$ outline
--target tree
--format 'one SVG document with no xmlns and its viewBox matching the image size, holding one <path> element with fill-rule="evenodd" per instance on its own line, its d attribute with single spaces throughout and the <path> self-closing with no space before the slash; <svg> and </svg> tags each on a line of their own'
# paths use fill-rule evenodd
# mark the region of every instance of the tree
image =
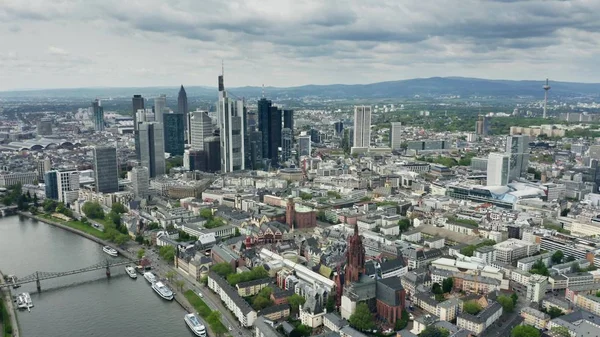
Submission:
<svg viewBox="0 0 600 337">
<path fill-rule="evenodd" d="M 514 304 L 512 298 L 508 296 L 504 295 L 500 295 L 497 299 L 497 302 L 501 304 L 503 308 L 503 312 L 508 313 L 512 313 L 514 310 Z"/>
<path fill-rule="evenodd" d="M 556 337 L 570 337 L 570 333 L 568 328 L 561 326 L 554 326 L 556 327 L 552 327 L 550 330 L 553 334 Z"/>
<path fill-rule="evenodd" d="M 138 259 L 142 259 L 144 257 L 145 253 L 145 249 L 142 248 L 137 251 L 137 257 Z M 142 239 L 143 241 L 143 238 Z"/>
<path fill-rule="evenodd" d="M 206 320 L 209 324 L 214 333 L 218 336 L 220 336 L 224 334 L 228 331 L 226 327 L 222 324 L 220 320 L 221 316 L 221 312 L 214 310 L 216 311 L 212 311 L 207 317 Z"/>
<path fill-rule="evenodd" d="M 419 334 L 419 337 L 447 337 L 449 336 L 449 332 L 447 329 L 441 328 L 436 327 L 432 325 L 430 325 L 424 330 Z"/>
<path fill-rule="evenodd" d="M 564 256 L 563 252 L 561 250 L 558 250 L 552 255 L 551 259 L 553 264 L 559 264 L 561 263 Z"/>
<path fill-rule="evenodd" d="M 401 233 L 407 231 L 410 227 L 411 224 L 409 219 L 407 218 L 405 218 L 398 221 L 398 223 L 399 229 Z"/>
<path fill-rule="evenodd" d="M 200 211 L 200 216 L 204 218 L 205 219 L 209 220 L 213 218 L 213 214 L 211 209 L 209 208 L 205 208 Z"/>
<path fill-rule="evenodd" d="M 34 194 L 33 197 L 33 203 L 35 207 L 38 207 L 38 199 L 37 194 Z"/>
<path fill-rule="evenodd" d="M 564 315 L 564 312 L 558 308 L 553 306 L 547 311 L 548 315 L 550 315 L 551 319 L 553 319 L 560 316 Z"/>
<path fill-rule="evenodd" d="M 130 239 L 129 235 L 123 234 L 118 234 L 114 239 L 113 241 L 118 245 L 120 246 L 126 244 Z"/>
<path fill-rule="evenodd" d="M 174 262 L 175 252 L 175 247 L 168 245 L 160 247 L 159 252 L 159 256 L 169 263 L 173 263 Z"/>
<path fill-rule="evenodd" d="M 135 241 L 139 244 L 143 244 L 144 242 L 144 238 L 143 236 L 138 234 L 139 235 L 136 235 Z"/>
<path fill-rule="evenodd" d="M 181 280 L 176 280 L 175 283 L 175 285 L 180 292 L 184 291 L 183 290 L 184 284 L 185 286 L 185 281 Z"/>
<path fill-rule="evenodd" d="M 445 279 L 444 279 L 442 283 L 442 288 L 444 293 L 448 293 L 452 291 L 453 286 L 453 282 L 454 282 L 452 277 L 450 277 Z"/>
<path fill-rule="evenodd" d="M 114 212 L 118 214 L 122 214 L 127 212 L 127 211 L 126 207 L 122 204 L 118 202 L 117 202 L 113 204 L 112 203 L 111 210 Z"/>
<path fill-rule="evenodd" d="M 437 283 L 433 283 L 432 288 L 432 293 L 437 294 L 443 294 L 443 290 L 440 284 L 436 282 Z"/>
<path fill-rule="evenodd" d="M 165 275 L 166 279 L 170 282 L 172 282 L 175 277 L 176 277 L 177 273 L 175 271 L 169 270 L 171 271 L 167 271 Z"/>
<path fill-rule="evenodd" d="M 304 297 L 297 294 L 293 294 L 287 298 L 289 304 L 294 312 L 298 312 L 299 306 L 302 306 L 306 301 L 306 299 Z"/>
<path fill-rule="evenodd" d="M 111 210 L 108 214 L 107 216 L 114 225 L 118 227 L 121 225 L 121 215 Z"/>
<path fill-rule="evenodd" d="M 355 328 L 359 330 L 364 331 L 372 330 L 375 326 L 372 315 L 367 304 L 362 302 L 357 305 L 354 313 L 350 316 L 349 321 L 350 325 Z"/>
<path fill-rule="evenodd" d="M 539 330 L 532 326 L 528 325 L 519 325 L 512 329 L 511 334 L 512 337 L 540 337 L 541 334 Z"/>
<path fill-rule="evenodd" d="M 532 269 L 530 271 L 531 274 L 537 274 L 541 275 L 548 276 L 550 275 L 547 267 L 543 262 L 541 259 L 532 265 Z"/>
<path fill-rule="evenodd" d="M 478 314 L 482 309 L 481 305 L 476 301 L 475 300 L 471 300 L 466 302 L 465 302 L 463 306 L 463 311 L 468 313 L 474 315 Z"/>
<path fill-rule="evenodd" d="M 215 264 L 210 268 L 219 275 L 225 278 L 229 275 L 234 273 L 234 271 L 230 263 L 222 262 L 224 263 L 219 263 Z"/>
<path fill-rule="evenodd" d="M 271 306 L 272 302 L 270 299 L 270 298 L 262 296 L 257 296 L 253 299 L 252 303 L 252 307 L 256 310 L 260 310 L 268 307 Z"/>
<path fill-rule="evenodd" d="M 408 324 L 409 320 L 409 316 L 408 312 L 404 309 L 403 309 L 401 314 L 401 318 L 396 320 L 395 326 L 395 330 L 398 331 L 399 331 L 405 328 Z"/>
<path fill-rule="evenodd" d="M 513 305 L 516 306 L 518 299 L 518 295 L 515 293 L 514 292 L 511 296 L 512 302 L 513 300 Z"/>
<path fill-rule="evenodd" d="M 299 195 L 302 200 L 309 200 L 313 198 L 313 195 L 310 193 L 301 192 L 300 195 Z"/>
<path fill-rule="evenodd" d="M 327 299 L 326 308 L 328 313 L 329 312 L 334 312 L 334 311 L 336 307 L 335 297 L 331 295 L 329 295 Z"/>
<path fill-rule="evenodd" d="M 105 216 L 104 211 L 101 205 L 97 202 L 85 202 L 82 208 L 83 213 L 89 218 L 96 219 L 103 219 Z"/>
<path fill-rule="evenodd" d="M 566 262 L 572 262 L 576 260 L 575 257 L 571 256 L 568 256 L 565 261 Z"/>
</svg>

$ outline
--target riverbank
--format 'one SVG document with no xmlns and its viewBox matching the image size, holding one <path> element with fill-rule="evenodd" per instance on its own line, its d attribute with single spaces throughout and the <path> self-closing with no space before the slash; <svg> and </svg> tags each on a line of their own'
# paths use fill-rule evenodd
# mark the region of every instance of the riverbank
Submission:
<svg viewBox="0 0 600 337">
<path fill-rule="evenodd" d="M 0 301 L 2 306 L 2 312 L 0 313 L 3 317 L 3 319 L 0 323 L 2 330 L 0 330 L 2 332 L 2 336 L 7 337 L 16 337 L 20 336 L 17 318 L 16 317 L 16 310 L 13 304 L 10 288 L 2 288 Z M 0 284 L 4 283 L 4 276 L 0 271 Z M 8 325 L 11 327 L 10 332 L 6 331 L 6 326 Z M 6 318 L 8 318 L 9 322 L 5 322 Z"/>
</svg>

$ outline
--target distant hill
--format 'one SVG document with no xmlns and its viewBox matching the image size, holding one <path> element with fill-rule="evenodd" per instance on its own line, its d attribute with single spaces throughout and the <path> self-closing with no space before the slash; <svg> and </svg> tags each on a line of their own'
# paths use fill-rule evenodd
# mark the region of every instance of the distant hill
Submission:
<svg viewBox="0 0 600 337">
<path fill-rule="evenodd" d="M 377 99 L 382 98 L 403 98 L 418 95 L 424 96 L 459 95 L 466 98 L 472 96 L 513 97 L 524 96 L 543 97 L 543 81 L 529 81 L 493 80 L 473 78 L 453 77 L 432 77 L 367 84 L 345 85 L 341 84 L 325 85 L 309 85 L 294 87 L 265 87 L 268 97 L 302 98 L 301 97 Z M 154 97 L 161 93 L 166 94 L 170 97 L 176 97 L 179 87 L 116 88 L 91 88 L 69 89 L 32 90 L 0 92 L 0 98 L 15 97 L 59 97 L 90 98 L 129 97 L 135 94 L 141 94 L 146 97 Z M 600 83 L 550 82 L 552 97 L 600 97 Z M 210 99 L 217 98 L 217 88 L 191 86 L 186 88 L 189 97 L 196 97 Z M 259 87 L 239 87 L 237 88 L 227 88 L 229 92 L 239 97 L 259 97 L 263 89 Z"/>
</svg>

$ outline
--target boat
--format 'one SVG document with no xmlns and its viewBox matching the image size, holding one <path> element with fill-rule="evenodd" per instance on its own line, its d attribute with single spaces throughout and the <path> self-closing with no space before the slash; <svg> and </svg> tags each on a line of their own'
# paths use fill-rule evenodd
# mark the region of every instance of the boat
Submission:
<svg viewBox="0 0 600 337">
<path fill-rule="evenodd" d="M 28 309 L 27 303 L 24 296 L 21 294 L 20 293 L 17 297 L 17 308 L 20 309 Z"/>
<path fill-rule="evenodd" d="M 137 274 L 134 268 L 128 265 L 125 268 L 126 273 L 128 274 L 130 278 L 135 279 L 137 278 Z"/>
<path fill-rule="evenodd" d="M 173 300 L 174 298 L 173 292 L 164 284 L 159 281 L 152 284 L 152 289 L 164 299 L 169 300 Z"/>
<path fill-rule="evenodd" d="M 199 319 L 195 314 L 191 313 L 192 314 L 187 314 L 184 316 L 184 320 L 188 326 L 196 336 L 202 337 L 206 337 L 206 330 L 205 326 L 201 323 Z"/>
<path fill-rule="evenodd" d="M 113 248 L 109 246 L 104 246 L 103 249 L 103 251 L 109 255 L 114 256 L 114 257 L 118 256 L 118 252 Z"/>
<path fill-rule="evenodd" d="M 156 281 L 156 276 L 151 272 L 147 272 L 143 274 L 144 277 L 149 283 L 154 284 Z"/>
</svg>

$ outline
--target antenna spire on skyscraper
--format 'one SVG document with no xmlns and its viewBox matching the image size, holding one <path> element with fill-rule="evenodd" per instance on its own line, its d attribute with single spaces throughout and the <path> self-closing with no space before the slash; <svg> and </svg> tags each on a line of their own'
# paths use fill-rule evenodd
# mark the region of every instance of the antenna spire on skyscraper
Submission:
<svg viewBox="0 0 600 337">
<path fill-rule="evenodd" d="M 264 84 L 262 84 L 262 98 L 265 98 Z"/>
</svg>

